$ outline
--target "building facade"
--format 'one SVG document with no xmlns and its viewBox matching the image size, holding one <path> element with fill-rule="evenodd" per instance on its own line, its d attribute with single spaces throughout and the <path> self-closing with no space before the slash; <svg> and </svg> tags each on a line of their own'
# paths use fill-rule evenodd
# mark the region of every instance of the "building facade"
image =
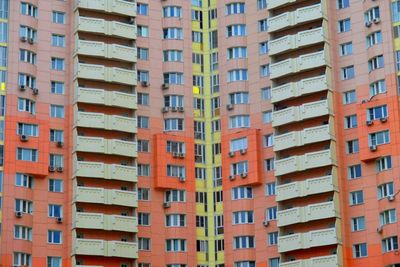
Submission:
<svg viewBox="0 0 400 267">
<path fill-rule="evenodd" d="M 312 0 L 161 0 L 157 1 L 143 0 L 0 0 L 0 266 L 61 267 L 295 267 L 400 266 L 398 234 L 399 230 L 400 106 L 400 1 Z"/>
</svg>

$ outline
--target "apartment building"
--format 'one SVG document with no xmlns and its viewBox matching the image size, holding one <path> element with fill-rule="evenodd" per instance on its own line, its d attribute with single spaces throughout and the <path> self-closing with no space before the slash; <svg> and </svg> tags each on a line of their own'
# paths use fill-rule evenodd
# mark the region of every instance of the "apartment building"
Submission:
<svg viewBox="0 0 400 267">
<path fill-rule="evenodd" d="M 400 266 L 398 245 L 399 169 L 400 1 L 348 0 L 194 0 L 190 1 L 176 0 L 0 0 L 0 266 L 62 267 L 295 267 Z"/>
</svg>

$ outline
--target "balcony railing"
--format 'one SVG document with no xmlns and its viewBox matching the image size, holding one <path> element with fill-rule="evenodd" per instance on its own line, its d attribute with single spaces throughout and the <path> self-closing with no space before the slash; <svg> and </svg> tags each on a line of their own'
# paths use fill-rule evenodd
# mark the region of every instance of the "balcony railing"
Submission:
<svg viewBox="0 0 400 267">
<path fill-rule="evenodd" d="M 97 256 L 114 257 L 118 257 L 129 258 L 134 259 L 138 257 L 138 251 L 137 244 L 133 242 L 111 241 L 102 240 L 96 239 L 85 239 L 73 238 L 73 255 L 86 255 Z"/>
<path fill-rule="evenodd" d="M 115 139 L 108 139 L 97 137 L 92 137 L 78 136 L 74 135 L 74 151 L 97 153 L 107 154 L 120 155 L 130 157 L 137 157 L 137 151 L 136 142 L 127 141 Z"/>
<path fill-rule="evenodd" d="M 137 109 L 137 98 L 136 94 L 125 93 L 117 91 L 107 91 L 102 89 L 82 88 L 80 87 L 75 90 L 75 102 L 95 104 L 102 105 L 120 107 L 131 109 Z"/>
<path fill-rule="evenodd" d="M 120 190 L 109 189 L 90 187 L 86 187 L 76 186 L 74 189 L 74 202 L 96 203 L 100 204 L 125 206 L 132 207 L 137 207 L 137 194 L 136 192 Z"/>
<path fill-rule="evenodd" d="M 96 213 L 76 212 L 74 215 L 73 226 L 74 228 L 97 229 L 113 231 L 137 232 L 137 222 L 136 217 L 125 216 L 115 215 L 108 215 L 100 213 Z"/>
<path fill-rule="evenodd" d="M 80 112 L 76 111 L 74 116 L 75 121 L 74 126 L 77 127 L 98 128 L 99 129 L 112 130 L 125 132 L 132 133 L 137 133 L 137 127 L 136 118 L 127 117 L 114 115 L 106 115 L 102 113 L 84 112 Z"/>
<path fill-rule="evenodd" d="M 81 8 L 88 9 L 110 13 L 113 13 L 120 14 L 133 17 L 136 16 L 136 1 L 132 2 L 123 0 L 75 0 L 75 8 Z"/>
<path fill-rule="evenodd" d="M 130 182 L 137 182 L 137 171 L 136 167 L 114 164 L 107 164 L 100 162 L 96 162 L 80 161 L 74 160 L 74 176 L 96 178 L 109 179 L 125 181 Z"/>
<path fill-rule="evenodd" d="M 115 44 L 106 44 L 102 42 L 89 41 L 81 40 L 76 40 L 76 53 L 81 55 L 85 55 L 97 57 L 101 57 L 130 62 L 137 62 L 136 48 L 132 47 Z"/>
<path fill-rule="evenodd" d="M 311 259 L 299 260 L 286 262 L 282 262 L 278 265 L 281 267 L 339 267 L 343 265 L 339 264 L 339 260 L 337 255 L 328 255 L 330 256 L 325 256 L 310 258 Z"/>
</svg>

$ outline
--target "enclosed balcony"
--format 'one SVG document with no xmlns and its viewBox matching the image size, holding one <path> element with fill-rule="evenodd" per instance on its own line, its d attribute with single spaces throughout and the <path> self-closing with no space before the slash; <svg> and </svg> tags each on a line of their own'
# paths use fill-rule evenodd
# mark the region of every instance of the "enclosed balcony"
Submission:
<svg viewBox="0 0 400 267">
<path fill-rule="evenodd" d="M 333 131 L 334 129 L 333 125 L 326 124 L 328 125 L 324 125 L 315 127 L 307 128 L 301 131 L 295 131 L 280 135 L 274 136 L 274 148 L 273 146 L 274 151 L 279 151 L 290 148 L 307 145 L 313 143 L 315 143 L 329 140 L 334 139 Z"/>
<path fill-rule="evenodd" d="M 130 39 L 136 39 L 137 35 L 137 29 L 136 25 L 124 23 L 116 21 L 107 21 L 103 19 L 87 17 L 79 16 L 79 12 L 76 12 L 75 17 L 75 32 L 81 31 L 82 32 L 86 32 L 99 34 L 121 38 Z"/>
<path fill-rule="evenodd" d="M 76 186 L 74 189 L 74 202 L 78 202 L 93 203 L 111 205 L 116 205 L 132 207 L 137 207 L 137 193 L 132 191 L 117 190 L 100 188 L 91 187 L 87 187 Z"/>
<path fill-rule="evenodd" d="M 113 115 L 106 115 L 101 113 L 85 112 L 75 112 L 74 123 L 74 127 L 98 128 L 99 129 L 112 130 L 125 132 L 132 133 L 137 133 L 137 124 L 135 118 Z"/>
<path fill-rule="evenodd" d="M 279 110 L 273 111 L 272 122 L 272 126 L 275 127 L 287 124 L 301 121 L 309 119 L 328 115 L 333 114 L 332 109 L 332 101 L 328 99 L 319 101 L 306 103 L 300 106 L 294 106 L 287 108 Z"/>
<path fill-rule="evenodd" d="M 299 182 L 294 182 L 286 184 L 278 185 L 276 189 L 276 201 L 282 201 L 299 197 L 305 197 L 311 195 L 334 191 L 338 189 L 337 185 L 337 181 L 336 172 L 331 175 L 309 179 Z"/>
<path fill-rule="evenodd" d="M 74 78 L 86 79 L 102 81 L 116 83 L 128 85 L 137 85 L 137 75 L 135 70 L 131 70 L 127 69 L 112 67 L 106 67 L 102 65 L 88 64 L 81 63 L 75 62 Z"/>
<path fill-rule="evenodd" d="M 117 60 L 132 62 L 137 62 L 137 57 L 136 48 L 132 47 L 115 44 L 106 44 L 102 42 L 89 41 L 81 40 L 76 40 L 76 53 L 80 55 L 85 55 L 89 56 L 107 58 Z"/>
<path fill-rule="evenodd" d="M 137 109 L 137 98 L 136 94 L 132 94 L 115 91 L 107 91 L 102 89 L 86 88 L 78 87 L 75 91 L 75 102 L 84 103 L 94 104 L 119 107 L 131 109 Z"/>
<path fill-rule="evenodd" d="M 95 239 L 85 239 L 73 238 L 73 247 L 72 251 L 73 255 L 88 255 L 95 256 L 116 257 L 129 258 L 134 259 L 138 257 L 138 251 L 137 244 L 133 242 L 114 241 L 110 241 Z"/>
<path fill-rule="evenodd" d="M 74 151 L 88 152 L 95 153 L 108 154 L 125 156 L 130 157 L 137 157 L 137 151 L 136 142 L 120 140 L 116 139 L 108 139 L 97 137 L 92 137 L 78 136 L 74 135 Z"/>
<path fill-rule="evenodd" d="M 303 155 L 295 156 L 290 157 L 278 160 L 275 163 L 275 175 L 283 175 L 294 172 L 303 171 L 310 169 L 322 167 L 336 164 L 336 155 L 335 150 L 333 147 L 330 149 L 315 152 L 307 153 Z"/>
<path fill-rule="evenodd" d="M 136 2 L 132 2 L 124 0 L 75 0 L 75 8 L 80 8 L 87 9 L 104 12 L 111 13 L 119 14 L 133 17 L 136 16 Z"/>
<path fill-rule="evenodd" d="M 317 68 L 324 66 L 329 66 L 330 64 L 329 51 L 327 47 L 324 50 L 312 53 L 302 55 L 296 58 L 289 58 L 285 60 L 280 61 L 271 64 L 271 71 L 270 78 L 274 79 L 288 75 L 298 73 L 300 72 Z"/>
<path fill-rule="evenodd" d="M 326 12 L 324 2 L 319 4 L 303 7 L 291 12 L 286 12 L 273 17 L 269 18 L 268 23 L 269 21 L 269 26 L 268 31 L 273 32 L 295 26 L 297 25 L 306 23 L 326 17 Z M 271 3 L 268 3 L 268 7 L 270 8 Z M 285 2 L 290 2 L 290 0 L 289 0 Z M 283 2 L 285 1 L 280 1 Z"/>
<path fill-rule="evenodd" d="M 125 216 L 117 215 L 108 215 L 100 213 L 96 213 L 74 212 L 73 226 L 74 228 L 97 229 L 103 230 L 114 231 L 137 232 L 137 222 L 136 217 Z"/>
<path fill-rule="evenodd" d="M 282 262 L 278 265 L 281 267 L 339 267 L 343 265 L 339 264 L 339 260 L 337 255 L 328 255 L 330 256 L 326 256 L 316 257 L 308 259 L 300 260 L 286 262 Z"/>
<path fill-rule="evenodd" d="M 94 162 L 80 161 L 74 160 L 74 177 L 85 177 L 94 178 L 109 179 L 125 181 L 130 182 L 137 182 L 137 171 L 136 167 L 114 164 L 107 164 L 100 162 Z"/>
<path fill-rule="evenodd" d="M 273 40 L 269 41 L 269 50 L 268 52 L 270 56 L 278 54 L 283 52 L 301 48 L 323 42 L 327 41 L 327 31 L 326 27 L 320 27 L 313 29 L 299 32 L 293 35 L 286 35 L 280 38 Z"/>
<path fill-rule="evenodd" d="M 328 72 L 324 75 L 304 79 L 294 83 L 287 83 L 276 87 L 272 87 L 272 95 L 271 102 L 274 103 L 284 100 L 293 98 L 322 91 L 329 90 L 330 88 L 330 72 Z"/>
</svg>

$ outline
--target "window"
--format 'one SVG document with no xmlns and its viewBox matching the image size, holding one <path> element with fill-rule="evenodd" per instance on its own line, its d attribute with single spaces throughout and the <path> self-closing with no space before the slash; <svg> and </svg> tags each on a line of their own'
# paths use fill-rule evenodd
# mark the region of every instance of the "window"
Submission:
<svg viewBox="0 0 400 267">
<path fill-rule="evenodd" d="M 245 13 L 245 3 L 237 2 L 233 3 L 226 4 L 226 13 L 227 15 L 236 14 L 241 14 Z"/>
<path fill-rule="evenodd" d="M 266 88 L 262 88 L 261 91 L 261 96 L 262 100 L 270 100 L 272 96 L 271 91 L 271 87 L 264 87 Z"/>
<path fill-rule="evenodd" d="M 61 130 L 57 130 L 51 129 L 50 132 L 50 141 L 53 142 L 63 142 L 64 140 L 64 132 Z"/>
<path fill-rule="evenodd" d="M 65 13 L 56 11 L 53 11 L 52 15 L 52 19 L 53 23 L 61 24 L 65 24 Z"/>
<path fill-rule="evenodd" d="M 267 196 L 272 196 L 276 195 L 276 183 L 274 182 L 270 183 L 267 183 L 265 186 L 265 192 Z"/>
<path fill-rule="evenodd" d="M 386 84 L 385 80 L 379 80 L 370 84 L 370 95 L 371 97 L 377 95 L 377 94 L 381 94 L 386 93 Z"/>
<path fill-rule="evenodd" d="M 382 184 L 377 187 L 378 199 L 387 198 L 385 197 L 392 196 L 394 193 L 394 187 L 393 182 L 389 182 L 389 183 Z"/>
<path fill-rule="evenodd" d="M 138 176 L 150 176 L 150 165 L 146 164 L 138 164 L 137 166 L 138 172 Z"/>
<path fill-rule="evenodd" d="M 366 24 L 369 23 L 377 21 L 380 19 L 380 11 L 378 6 L 377 6 L 370 9 L 366 12 L 364 14 L 364 19 Z"/>
<path fill-rule="evenodd" d="M 62 267 L 62 258 L 60 257 L 48 256 L 47 259 L 47 267 Z"/>
<path fill-rule="evenodd" d="M 148 106 L 149 104 L 149 94 L 145 93 L 137 93 L 137 101 L 139 105 L 143 105 Z"/>
<path fill-rule="evenodd" d="M 164 83 L 167 84 L 173 84 L 180 85 L 184 84 L 184 77 L 183 73 L 173 72 L 169 73 L 165 73 L 163 74 L 164 78 Z"/>
<path fill-rule="evenodd" d="M 182 50 L 165 50 L 167 51 L 163 51 L 163 60 L 166 62 L 183 62 L 183 54 Z"/>
<path fill-rule="evenodd" d="M 248 73 L 247 69 L 234 69 L 236 70 L 232 70 L 228 71 L 228 82 L 243 81 L 247 81 L 248 79 Z"/>
<path fill-rule="evenodd" d="M 374 46 L 374 45 L 382 43 L 382 35 L 381 31 L 377 31 L 368 35 L 367 34 L 366 40 L 366 44 L 367 48 Z"/>
<path fill-rule="evenodd" d="M 23 266 L 32 267 L 32 259 L 31 254 L 24 253 L 20 252 L 14 252 L 13 255 L 13 266 Z"/>
<path fill-rule="evenodd" d="M 19 73 L 18 76 L 18 85 L 20 86 L 24 85 L 23 86 L 27 87 L 32 88 L 32 89 L 36 87 L 36 78 L 34 76 L 22 73 Z"/>
<path fill-rule="evenodd" d="M 174 118 L 176 119 L 165 119 L 164 122 L 164 131 L 183 131 L 184 129 L 184 119 L 180 119 Z"/>
<path fill-rule="evenodd" d="M 19 135 L 23 135 L 37 137 L 38 135 L 38 125 L 35 124 L 19 123 L 17 125 L 17 134 Z"/>
<path fill-rule="evenodd" d="M 386 224 L 396 223 L 397 221 L 396 209 L 388 209 L 390 210 L 386 210 L 380 213 L 379 218 L 380 216 L 380 225 L 382 226 Z"/>
<path fill-rule="evenodd" d="M 62 214 L 63 214 L 62 205 L 53 204 L 49 204 L 48 207 L 48 217 L 54 217 L 58 218 L 59 217 L 63 217 Z"/>
<path fill-rule="evenodd" d="M 358 139 L 354 139 L 356 140 L 351 140 L 346 142 L 346 150 L 348 154 L 352 154 L 360 152 L 359 151 L 359 143 Z"/>
<path fill-rule="evenodd" d="M 149 251 L 150 249 L 150 238 L 146 238 L 140 237 L 138 239 L 138 249 L 141 250 Z"/>
<path fill-rule="evenodd" d="M 33 177 L 25 174 L 20 173 L 16 173 L 15 181 L 15 185 L 19 187 L 33 188 L 33 184 L 34 178 Z"/>
<path fill-rule="evenodd" d="M 268 245 L 277 245 L 278 241 L 278 232 L 271 232 L 273 233 L 268 233 Z"/>
<path fill-rule="evenodd" d="M 138 215 L 138 225 L 145 226 L 149 226 L 150 224 L 150 215 L 149 213 L 145 213 L 139 212 Z"/>
<path fill-rule="evenodd" d="M 9 0 L 0 0 L 0 18 L 3 19 L 7 19 L 8 17 Z"/>
<path fill-rule="evenodd" d="M 254 218 L 253 211 L 236 211 L 238 212 L 233 212 L 233 217 L 232 224 L 247 224 L 254 223 Z"/>
<path fill-rule="evenodd" d="M 192 31 L 192 41 L 195 43 L 202 43 L 202 32 L 196 31 Z"/>
<path fill-rule="evenodd" d="M 396 250 L 398 250 L 398 237 L 396 236 L 391 236 L 393 237 L 389 237 L 382 240 L 382 252 L 384 253 Z"/>
<path fill-rule="evenodd" d="M 166 95 L 168 96 L 164 96 L 164 106 L 167 107 L 183 107 L 184 103 L 184 96 L 178 95 Z"/>
<path fill-rule="evenodd" d="M 238 237 L 234 237 L 233 248 L 236 249 L 242 249 L 255 248 L 255 243 L 254 236 L 236 236 Z"/>
<path fill-rule="evenodd" d="M 245 36 L 246 34 L 246 25 L 244 24 L 234 24 L 226 27 L 226 31 L 227 37 L 241 36 Z"/>
<path fill-rule="evenodd" d="M 266 209 L 266 219 L 267 221 L 276 220 L 277 216 L 277 207 L 271 207 Z"/>
<path fill-rule="evenodd" d="M 377 172 L 380 172 L 388 170 L 392 168 L 392 161 L 391 156 L 385 156 L 376 160 L 376 168 Z"/>
<path fill-rule="evenodd" d="M 257 0 L 257 9 L 259 10 L 267 8 L 267 0 Z"/>
<path fill-rule="evenodd" d="M 367 257 L 367 245 L 366 243 L 362 243 L 360 244 L 356 244 L 352 246 L 353 250 L 353 257 L 356 258 Z"/>
<path fill-rule="evenodd" d="M 138 153 L 139 152 L 148 152 L 150 151 L 149 144 L 149 140 L 138 140 L 137 143 L 138 148 L 137 146 Z"/>
<path fill-rule="evenodd" d="M 36 42 L 37 38 L 37 31 L 34 29 L 28 26 L 21 25 L 20 28 L 19 37 L 25 37 L 23 38 L 33 41 L 31 42 Z"/>
<path fill-rule="evenodd" d="M 263 77 L 268 77 L 270 74 L 270 66 L 269 64 L 265 64 L 265 65 L 260 66 L 260 76 Z"/>
<path fill-rule="evenodd" d="M 395 24 L 395 22 L 400 22 L 400 2 L 397 0 L 396 1 L 392 1 L 392 20 Z"/>
<path fill-rule="evenodd" d="M 32 214 L 33 210 L 33 202 L 27 200 L 19 199 L 15 199 L 15 211 L 18 211 L 23 213 Z"/>
<path fill-rule="evenodd" d="M 355 103 L 356 101 L 356 92 L 355 90 L 351 90 L 351 91 L 344 92 L 343 95 L 343 104 L 348 104 Z"/>
<path fill-rule="evenodd" d="M 148 60 L 149 54 L 149 49 L 147 48 L 142 48 L 138 47 L 137 50 L 138 59 L 143 60 Z"/>
<path fill-rule="evenodd" d="M 186 224 L 186 215 L 182 214 L 170 214 L 166 215 L 166 226 L 169 227 L 184 227 Z"/>
<path fill-rule="evenodd" d="M 258 30 L 259 32 L 263 32 L 268 31 L 268 20 L 266 19 L 261 19 L 263 20 L 259 20 L 258 23 Z"/>
<path fill-rule="evenodd" d="M 348 43 L 341 44 L 340 47 L 340 55 L 343 56 L 351 55 L 353 53 L 353 49 L 352 42 L 348 42 Z"/>
<path fill-rule="evenodd" d="M 355 205 L 362 204 L 364 202 L 363 191 L 359 190 L 361 191 L 358 191 L 350 192 L 350 205 Z"/>
<path fill-rule="evenodd" d="M 60 58 L 52 58 L 51 61 L 51 66 L 52 70 L 54 70 L 63 71 L 65 67 L 64 68 L 65 63 L 64 65 L 64 59 Z"/>
<path fill-rule="evenodd" d="M 229 96 L 230 100 L 230 104 L 248 104 L 249 99 L 248 99 L 249 97 L 247 92 L 239 92 L 235 93 L 231 93 Z"/>
<path fill-rule="evenodd" d="M 362 217 L 356 217 L 351 219 L 351 228 L 353 232 L 358 231 L 366 230 L 365 229 L 365 217 L 361 216 Z"/>
<path fill-rule="evenodd" d="M 35 149 L 21 148 L 17 148 L 17 160 L 29 161 L 36 162 L 38 159 L 38 151 Z"/>
<path fill-rule="evenodd" d="M 49 230 L 48 233 L 48 243 L 53 244 L 61 244 L 62 242 L 62 233 L 61 231 L 53 230 Z"/>
<path fill-rule="evenodd" d="M 163 16 L 166 17 L 178 17 L 178 18 L 182 16 L 182 8 L 178 6 L 165 6 L 167 7 L 163 7 Z"/>
<path fill-rule="evenodd" d="M 137 116 L 137 124 L 138 128 L 147 129 L 149 128 L 149 117 L 139 116 Z"/>
<path fill-rule="evenodd" d="M 165 202 L 186 202 L 186 192 L 183 190 L 169 190 L 165 192 Z"/>
<path fill-rule="evenodd" d="M 274 143 L 274 135 L 272 134 L 267 134 L 269 135 L 265 135 L 264 138 L 264 147 L 272 147 Z"/>
<path fill-rule="evenodd" d="M 341 9 L 348 8 L 350 5 L 350 0 L 337 0 L 337 9 Z"/>
<path fill-rule="evenodd" d="M 355 76 L 354 66 L 349 66 L 341 68 L 341 79 L 344 80 L 348 80 L 354 78 Z"/>
<path fill-rule="evenodd" d="M 148 188 L 138 188 L 138 200 L 143 201 L 149 201 L 150 199 L 150 189 Z"/>
<path fill-rule="evenodd" d="M 64 94 L 65 84 L 62 82 L 52 81 L 51 84 L 51 93 L 56 94 Z"/>
<path fill-rule="evenodd" d="M 137 14 L 140 15 L 147 16 L 148 14 L 148 5 L 143 3 L 137 3 Z"/>
<path fill-rule="evenodd" d="M 246 174 L 248 171 L 248 162 L 246 161 L 241 161 L 243 162 L 239 162 L 231 164 L 231 175 L 237 175 Z"/>
<path fill-rule="evenodd" d="M 139 70 L 137 71 L 138 75 L 137 73 L 138 79 L 138 81 L 143 82 L 147 82 L 148 84 L 149 80 L 149 72 L 147 71 L 141 70 Z"/>
<path fill-rule="evenodd" d="M 267 54 L 269 49 L 268 46 L 268 42 L 267 41 L 259 43 L 259 53 L 260 55 Z"/>
<path fill-rule="evenodd" d="M 182 178 L 186 177 L 186 171 L 184 166 L 173 165 L 167 164 L 167 176 L 170 177 L 177 177 Z"/>
<path fill-rule="evenodd" d="M 269 158 L 271 159 L 265 159 L 264 162 L 264 166 L 266 167 L 264 167 L 266 171 L 270 171 L 274 170 L 274 158 Z"/>
<path fill-rule="evenodd" d="M 185 153 L 185 143 L 183 142 L 171 141 L 167 141 L 166 151 L 170 153 L 176 152 L 177 153 Z"/>
<path fill-rule="evenodd" d="M 255 262 L 256 261 L 241 261 L 237 262 L 234 262 L 234 267 L 256 267 Z"/>
<path fill-rule="evenodd" d="M 356 164 L 358 165 L 353 165 L 348 167 L 348 179 L 353 179 L 360 178 L 362 176 L 361 165 L 362 164 Z"/>
<path fill-rule="evenodd" d="M 210 55 L 210 69 L 211 71 L 215 71 L 218 70 L 219 65 L 218 52 L 212 52 Z"/>
<path fill-rule="evenodd" d="M 56 105 L 50 105 L 50 116 L 53 118 L 64 118 L 64 106 Z"/>
<path fill-rule="evenodd" d="M 63 192 L 63 180 L 59 179 L 49 179 L 49 184 L 48 191 L 50 192 L 54 192 L 58 193 Z"/>
<path fill-rule="evenodd" d="M 383 106 L 372 107 L 374 108 L 369 108 L 367 111 L 367 116 L 369 121 L 376 120 L 383 118 L 387 118 L 388 114 L 387 107 L 387 105 L 381 105 Z"/>
<path fill-rule="evenodd" d="M 149 35 L 149 31 L 147 26 L 139 25 L 137 25 L 137 33 L 139 37 L 148 37 Z"/>
<path fill-rule="evenodd" d="M 183 39 L 183 33 L 182 28 L 164 28 L 163 31 L 163 39 Z"/>
<path fill-rule="evenodd" d="M 356 128 L 357 126 L 357 116 L 355 115 L 349 115 L 351 116 L 346 116 L 345 119 L 345 129 L 347 129 Z"/>
<path fill-rule="evenodd" d="M 151 267 L 150 263 L 138 263 L 138 267 Z M 181 267 L 180 265 L 179 267 Z"/>
<path fill-rule="evenodd" d="M 338 32 L 340 33 L 347 32 L 351 30 L 351 19 L 349 18 L 345 18 L 347 19 L 340 20 L 338 23 Z"/>
<path fill-rule="evenodd" d="M 186 240 L 184 239 L 167 239 L 166 242 L 166 251 L 169 252 L 185 252 L 187 249 Z"/>
<path fill-rule="evenodd" d="M 234 139 L 230 141 L 230 151 L 233 152 L 238 151 L 243 149 L 247 149 L 248 146 L 248 142 L 246 137 L 244 137 L 242 138 Z"/>
<path fill-rule="evenodd" d="M 38 14 L 38 8 L 35 6 L 29 3 L 21 2 L 21 14 L 24 15 L 30 16 L 36 18 L 37 18 Z"/>
<path fill-rule="evenodd" d="M 232 47 L 227 49 L 227 59 L 234 59 L 243 58 L 247 58 L 247 47 Z"/>
<path fill-rule="evenodd" d="M 16 239 L 20 239 L 25 240 L 32 241 L 32 228 L 24 226 L 19 225 L 15 225 L 14 228 L 14 238 Z"/>
<path fill-rule="evenodd" d="M 20 61 L 23 62 L 29 63 L 35 65 L 36 65 L 36 57 L 37 59 L 36 53 L 32 52 L 28 50 L 20 49 Z M 3 51 L 5 56 L 6 54 L 6 52 L 5 47 L 0 47 L 0 65 L 2 66 L 6 66 L 6 58 L 7 57 L 3 56 Z M 1 50 L 4 49 L 4 51 Z"/>
<path fill-rule="evenodd" d="M 279 267 L 280 259 L 281 258 L 272 258 L 268 260 L 269 264 L 268 266 L 271 267 Z"/>
<path fill-rule="evenodd" d="M 57 47 L 65 47 L 65 36 L 63 35 L 56 34 L 52 34 L 52 38 L 51 45 Z"/>
<path fill-rule="evenodd" d="M 194 10 L 193 8 L 191 13 L 192 17 L 192 21 L 196 21 L 202 23 L 203 19 L 203 12 L 199 10 Z"/>
<path fill-rule="evenodd" d="M 240 186 L 242 187 L 236 187 L 232 188 L 231 192 L 232 196 L 232 200 L 248 199 L 252 199 L 253 197 L 253 191 L 252 187 L 244 187 Z"/>
<path fill-rule="evenodd" d="M 230 128 L 243 128 L 250 127 L 250 117 L 247 115 L 236 115 L 238 116 L 233 116 L 229 118 L 230 122 Z"/>
<path fill-rule="evenodd" d="M 379 55 L 379 56 L 374 57 L 368 61 L 368 67 L 370 72 L 377 69 L 382 68 L 383 68 L 384 64 L 384 60 L 383 55 Z"/>
<path fill-rule="evenodd" d="M 388 144 L 390 141 L 390 135 L 388 130 L 387 130 L 379 132 L 368 134 L 369 140 L 369 146 L 375 146 L 379 145 Z"/>
</svg>

